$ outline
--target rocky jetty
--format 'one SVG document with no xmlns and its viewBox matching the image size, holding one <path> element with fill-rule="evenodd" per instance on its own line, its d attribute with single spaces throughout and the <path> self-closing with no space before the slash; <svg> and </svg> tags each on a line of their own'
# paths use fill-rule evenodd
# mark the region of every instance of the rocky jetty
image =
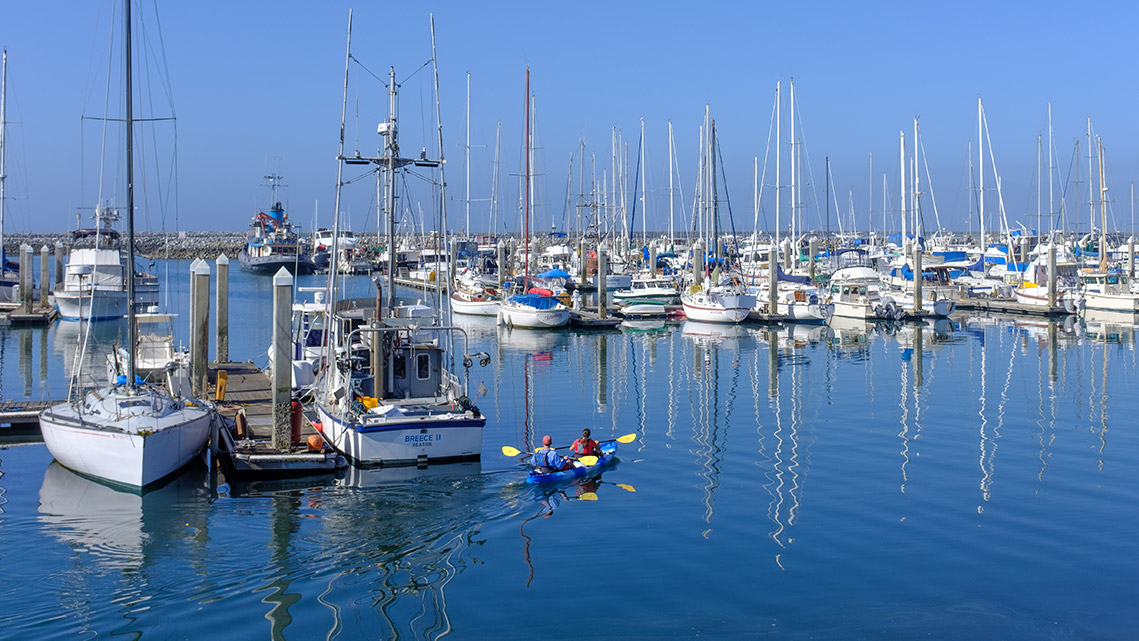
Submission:
<svg viewBox="0 0 1139 641">
<path fill-rule="evenodd" d="M 236 258 L 244 246 L 245 238 L 243 232 L 191 231 L 169 233 L 155 232 L 135 232 L 135 250 L 141 255 L 148 258 L 192 259 L 197 258 L 212 260 L 222 253 L 232 258 Z M 47 233 L 33 234 L 25 233 L 5 234 L 4 243 L 8 256 L 16 256 L 21 245 L 29 243 L 37 253 L 45 245 L 52 251 L 57 241 L 62 242 L 65 250 L 70 249 L 71 233 Z"/>
</svg>

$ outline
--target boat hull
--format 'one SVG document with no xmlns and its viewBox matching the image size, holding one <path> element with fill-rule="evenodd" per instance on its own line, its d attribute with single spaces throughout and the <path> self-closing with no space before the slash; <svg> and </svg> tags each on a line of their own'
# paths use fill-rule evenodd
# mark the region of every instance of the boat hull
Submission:
<svg viewBox="0 0 1139 641">
<path fill-rule="evenodd" d="M 97 424 L 89 419 L 83 420 L 70 404 L 62 404 L 45 411 L 39 418 L 44 440 L 52 456 L 64 466 L 80 474 L 135 489 L 145 488 L 177 472 L 199 453 L 208 442 L 211 417 L 207 411 L 195 408 L 185 408 L 186 422 L 152 431 L 125 430 Z M 146 417 L 138 417 L 139 421 L 153 422 Z"/>
<path fill-rule="evenodd" d="M 500 302 L 496 300 L 486 300 L 482 301 L 468 300 L 453 294 L 450 299 L 452 309 L 455 313 L 479 316 L 497 316 L 500 308 Z"/>
<path fill-rule="evenodd" d="M 602 451 L 602 455 L 594 466 L 579 466 L 566 470 L 544 474 L 537 472 L 532 468 L 528 473 L 526 479 L 526 483 L 555 483 L 585 477 L 598 472 L 611 463 L 616 459 L 617 442 L 613 441 L 606 441 L 599 444 Z"/>
<path fill-rule="evenodd" d="M 430 419 L 408 417 L 404 420 L 391 420 L 371 425 L 334 416 L 326 406 L 318 405 L 319 428 L 327 442 L 354 465 L 412 465 L 454 462 L 479 459 L 481 455 L 483 429 L 486 421 L 484 417 L 460 416 Z"/>
<path fill-rule="evenodd" d="M 570 316 L 569 308 L 553 309 L 540 309 L 501 305 L 498 314 L 499 323 L 511 327 L 537 329 L 548 329 L 564 327 L 569 324 Z"/>
<path fill-rule="evenodd" d="M 275 275 L 282 267 L 294 275 L 312 274 L 316 271 L 316 267 L 311 258 L 306 255 L 302 255 L 298 257 L 285 255 L 279 256 L 253 257 L 243 251 L 238 258 L 243 271 L 259 274 Z"/>
<path fill-rule="evenodd" d="M 744 294 L 709 294 L 697 293 L 682 296 L 682 303 L 686 317 L 695 321 L 719 323 L 739 323 L 746 319 L 755 304 L 755 296 Z"/>
<path fill-rule="evenodd" d="M 55 306 L 61 318 L 65 320 L 108 320 L 122 318 L 127 315 L 127 295 L 125 291 L 96 290 L 95 292 L 57 291 L 54 295 Z"/>
</svg>

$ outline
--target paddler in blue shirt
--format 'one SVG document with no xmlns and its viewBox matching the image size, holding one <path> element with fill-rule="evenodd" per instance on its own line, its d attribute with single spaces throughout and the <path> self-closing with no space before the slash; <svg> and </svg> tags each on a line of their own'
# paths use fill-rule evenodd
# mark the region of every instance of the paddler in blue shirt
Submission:
<svg viewBox="0 0 1139 641">
<path fill-rule="evenodd" d="M 542 438 L 543 447 L 534 452 L 531 463 L 541 474 L 546 474 L 566 469 L 573 466 L 568 458 L 558 455 L 552 446 L 552 439 L 548 434 Z"/>
</svg>

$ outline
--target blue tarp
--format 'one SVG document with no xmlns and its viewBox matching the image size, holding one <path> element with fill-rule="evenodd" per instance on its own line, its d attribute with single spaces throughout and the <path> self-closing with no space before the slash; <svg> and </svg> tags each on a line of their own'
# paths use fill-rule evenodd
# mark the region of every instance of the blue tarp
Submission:
<svg viewBox="0 0 1139 641">
<path fill-rule="evenodd" d="M 539 278 L 547 279 L 552 278 L 571 278 L 571 275 L 563 270 L 556 268 L 538 274 Z"/>
<path fill-rule="evenodd" d="M 552 297 L 533 294 L 519 294 L 509 298 L 510 301 L 522 304 L 533 308 L 542 310 L 551 309 L 560 303 L 558 300 Z"/>
<path fill-rule="evenodd" d="M 802 276 L 790 275 L 784 272 L 780 266 L 776 264 L 778 281 L 791 282 L 802 284 L 811 284 L 810 278 L 806 276 Z"/>
</svg>

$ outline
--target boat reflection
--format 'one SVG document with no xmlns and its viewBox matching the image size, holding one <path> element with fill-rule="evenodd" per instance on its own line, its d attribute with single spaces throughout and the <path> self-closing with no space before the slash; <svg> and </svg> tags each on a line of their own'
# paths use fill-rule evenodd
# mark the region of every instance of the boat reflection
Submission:
<svg viewBox="0 0 1139 641">
<path fill-rule="evenodd" d="M 748 334 L 746 329 L 741 324 L 730 324 L 712 323 L 689 320 L 684 320 L 681 326 L 682 337 L 706 344 L 723 344 L 727 346 L 735 346 L 741 338 L 745 338 Z"/>
<path fill-rule="evenodd" d="M 84 321 L 61 321 L 56 324 L 52 345 L 53 355 L 62 361 L 67 380 L 73 379 L 78 372 L 80 376 L 79 386 L 84 388 L 104 385 L 107 381 L 107 356 L 111 354 L 117 345 L 125 343 L 127 328 L 126 318 L 89 323 Z"/>
<path fill-rule="evenodd" d="M 1139 315 L 1130 313 L 1095 310 L 1086 310 L 1083 319 L 1083 336 L 1091 341 L 1100 343 L 1126 345 L 1132 346 L 1133 350 L 1136 328 L 1139 327 Z"/>
<path fill-rule="evenodd" d="M 45 532 L 78 552 L 90 556 L 98 565 L 118 569 L 139 569 L 155 554 L 186 546 L 185 558 L 204 558 L 207 527 L 206 512 L 200 509 L 208 497 L 205 466 L 196 462 L 165 485 L 142 493 L 127 491 L 83 477 L 53 461 L 46 469 L 39 495 L 38 520 Z"/>
</svg>

